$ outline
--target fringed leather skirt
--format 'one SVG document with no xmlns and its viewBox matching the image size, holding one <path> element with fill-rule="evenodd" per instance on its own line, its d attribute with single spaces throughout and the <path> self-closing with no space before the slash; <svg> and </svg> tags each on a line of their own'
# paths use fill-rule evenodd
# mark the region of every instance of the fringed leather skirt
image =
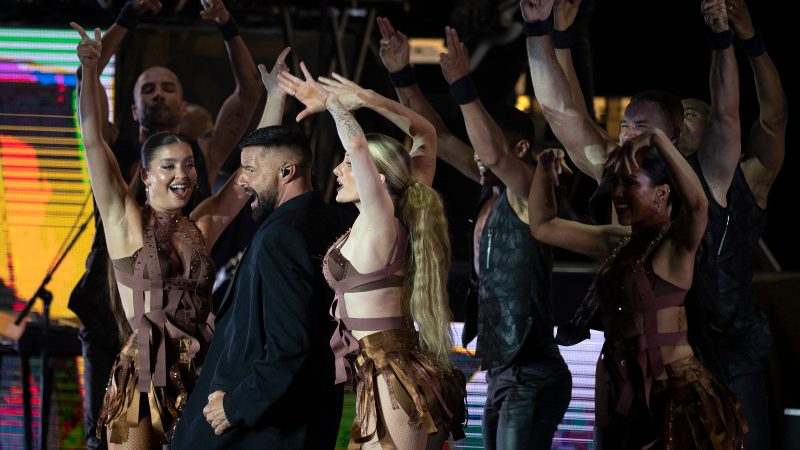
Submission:
<svg viewBox="0 0 800 450">
<path fill-rule="evenodd" d="M 402 408 L 409 417 L 409 426 L 419 426 L 429 434 L 436 433 L 443 427 L 457 440 L 464 438 L 464 424 L 466 420 L 466 380 L 463 374 L 453 366 L 444 368 L 429 355 L 421 351 L 416 331 L 395 329 L 382 331 L 367 336 L 359 340 L 360 354 L 351 356 L 350 361 L 355 372 L 356 416 L 353 424 L 349 449 L 357 449 L 377 435 L 383 449 L 396 449 L 377 409 L 378 389 L 377 376 L 384 375 L 393 409 Z"/>
<path fill-rule="evenodd" d="M 668 379 L 654 381 L 651 393 L 650 411 L 635 412 L 626 418 L 612 416 L 609 428 L 605 430 L 604 443 L 605 448 L 630 449 L 648 448 L 655 450 L 685 450 L 689 449 L 716 450 L 744 450 L 744 436 L 747 431 L 747 425 L 740 405 L 731 391 L 714 377 L 695 357 L 688 357 L 665 365 Z"/>
<path fill-rule="evenodd" d="M 187 398 L 197 379 L 197 373 L 193 359 L 189 357 L 190 343 L 189 339 L 169 339 L 167 347 L 167 360 L 172 362 L 168 369 L 167 386 L 154 388 L 151 380 L 149 393 L 140 392 L 138 388 L 139 373 L 135 333 L 119 354 L 112 368 L 97 426 L 97 438 L 102 439 L 102 433 L 107 430 L 110 434 L 109 441 L 113 443 L 123 443 L 127 441 L 129 427 L 137 427 L 142 418 L 149 416 L 155 438 L 162 444 L 168 444 L 171 439 L 185 405 Z"/>
</svg>

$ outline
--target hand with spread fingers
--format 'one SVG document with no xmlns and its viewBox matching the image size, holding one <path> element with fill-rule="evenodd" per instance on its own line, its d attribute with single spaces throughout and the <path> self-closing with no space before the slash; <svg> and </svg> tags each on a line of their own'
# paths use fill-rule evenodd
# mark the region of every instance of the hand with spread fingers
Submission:
<svg viewBox="0 0 800 450">
<path fill-rule="evenodd" d="M 331 74 L 333 79 L 320 76 L 318 80 L 329 93 L 337 96 L 339 100 L 345 108 L 351 111 L 357 109 L 364 107 L 366 104 L 365 94 L 372 91 L 363 88 L 357 84 L 336 73 Z"/>
<path fill-rule="evenodd" d="M 567 164 L 565 158 L 565 153 L 562 149 L 556 148 L 550 148 L 542 151 L 538 156 L 538 163 L 545 171 L 549 176 L 552 182 L 555 186 L 559 186 L 559 177 L 562 173 L 571 175 L 573 173 Z"/>
<path fill-rule="evenodd" d="M 299 122 L 310 115 L 324 111 L 326 107 L 326 102 L 330 94 L 320 83 L 316 82 L 308 70 L 304 62 L 300 62 L 300 67 L 306 80 L 303 80 L 287 72 L 280 73 L 278 77 L 281 88 L 305 105 L 306 108 L 297 115 L 296 121 Z"/>
<path fill-rule="evenodd" d="M 231 16 L 224 4 L 222 0 L 201 0 L 201 4 L 203 9 L 200 13 L 201 17 L 206 20 L 214 20 L 217 24 L 222 25 L 228 22 Z"/>
<path fill-rule="evenodd" d="M 80 34 L 81 40 L 77 47 L 77 54 L 82 67 L 96 67 L 102 51 L 101 40 L 101 33 L 99 28 L 94 28 L 94 40 L 88 35 L 84 29 L 74 22 L 70 22 L 70 26 Z"/>
<path fill-rule="evenodd" d="M 385 67 L 391 74 L 399 71 L 406 67 L 410 62 L 410 47 L 407 36 L 401 32 L 394 29 L 390 21 L 384 17 L 379 17 L 376 19 L 381 35 L 379 56 L 382 62 Z"/>
<path fill-rule="evenodd" d="M 449 85 L 469 74 L 469 55 L 466 46 L 461 42 L 455 29 L 451 27 L 446 27 L 445 30 L 446 37 L 447 53 L 440 53 L 440 64 L 444 77 Z"/>
<path fill-rule="evenodd" d="M 279 75 L 284 72 L 288 72 L 288 67 L 285 62 L 286 58 L 291 50 L 291 47 L 286 47 L 279 55 L 271 71 L 268 71 L 266 67 L 262 64 L 257 65 L 260 73 L 262 82 L 269 95 L 285 95 L 288 93 L 281 88 L 279 81 Z"/>
</svg>

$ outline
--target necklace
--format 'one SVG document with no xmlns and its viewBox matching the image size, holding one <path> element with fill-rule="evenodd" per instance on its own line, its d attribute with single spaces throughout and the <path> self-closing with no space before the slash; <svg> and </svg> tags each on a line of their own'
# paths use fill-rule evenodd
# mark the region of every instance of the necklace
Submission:
<svg viewBox="0 0 800 450">
<path fill-rule="evenodd" d="M 647 257 L 658 243 L 659 243 L 669 229 L 671 224 L 669 223 L 665 224 L 650 242 L 643 253 L 636 259 L 630 264 L 635 272 L 637 267 L 641 266 Z M 603 273 L 608 270 L 617 258 L 622 250 L 631 240 L 631 235 L 626 235 L 614 248 L 604 261 L 598 273 Z"/>
</svg>

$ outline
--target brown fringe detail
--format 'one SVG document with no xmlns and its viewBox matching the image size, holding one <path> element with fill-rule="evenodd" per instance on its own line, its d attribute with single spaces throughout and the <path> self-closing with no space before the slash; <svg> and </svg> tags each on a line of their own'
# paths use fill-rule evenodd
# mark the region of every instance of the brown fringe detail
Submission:
<svg viewBox="0 0 800 450">
<path fill-rule="evenodd" d="M 448 430 L 456 440 L 464 438 L 464 425 L 467 415 L 465 403 L 466 395 L 466 379 L 460 371 L 452 366 L 444 369 L 430 356 L 420 350 L 416 333 L 408 330 L 387 330 L 369 335 L 359 340 L 361 352 L 353 362 L 353 372 L 357 376 L 356 393 L 356 415 L 352 429 L 349 449 L 360 449 L 362 444 L 377 436 L 384 449 L 396 448 L 376 408 L 376 399 L 379 395 L 376 379 L 381 373 L 386 379 L 393 408 L 401 408 L 409 417 L 409 426 L 422 426 L 428 434 L 436 433 L 442 427 Z"/>
</svg>

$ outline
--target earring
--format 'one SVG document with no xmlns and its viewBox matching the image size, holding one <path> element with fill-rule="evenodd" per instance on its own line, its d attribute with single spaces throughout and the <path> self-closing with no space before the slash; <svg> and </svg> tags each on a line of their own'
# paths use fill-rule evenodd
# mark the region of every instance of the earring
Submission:
<svg viewBox="0 0 800 450">
<path fill-rule="evenodd" d="M 656 207 L 657 211 L 657 214 L 660 214 L 661 208 L 661 206 L 660 202 L 657 201 L 656 203 L 657 209 Z"/>
<path fill-rule="evenodd" d="M 150 195 L 149 194 L 149 185 L 148 187 L 146 184 L 145 189 L 146 194 Z"/>
</svg>

